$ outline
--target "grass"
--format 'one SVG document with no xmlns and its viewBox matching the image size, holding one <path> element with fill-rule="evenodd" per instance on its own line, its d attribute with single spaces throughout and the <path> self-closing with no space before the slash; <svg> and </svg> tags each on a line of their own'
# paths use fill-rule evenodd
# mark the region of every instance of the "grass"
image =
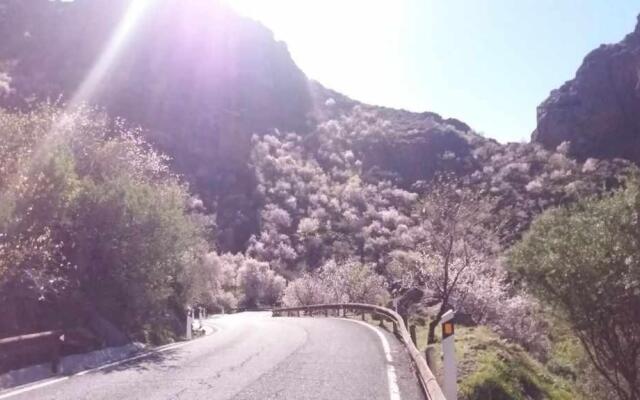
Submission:
<svg viewBox="0 0 640 400">
<path fill-rule="evenodd" d="M 536 360 L 518 345 L 510 343 L 500 338 L 486 326 L 466 327 L 458 325 L 456 329 L 456 358 L 458 362 L 458 376 L 459 396 L 460 400 L 580 400 L 585 398 L 575 389 L 568 366 L 564 371 L 561 367 L 552 372 L 549 367 Z M 417 346 L 422 352 L 427 347 L 427 326 L 417 326 Z M 567 343 L 563 357 L 558 357 L 558 365 L 573 365 L 570 359 L 574 352 L 573 343 Z M 441 354 L 441 348 L 437 345 L 436 354 Z M 438 366 L 434 370 L 439 379 Z M 564 351 L 559 347 L 558 352 Z M 560 374 L 561 370 L 567 373 Z"/>
<path fill-rule="evenodd" d="M 548 362 L 543 364 L 530 355 L 520 346 L 501 339 L 498 335 L 485 326 L 470 327 L 456 325 L 456 358 L 458 362 L 458 383 L 460 400 L 585 400 L 589 398 L 580 391 L 575 381 L 587 367 L 583 352 L 576 338 L 570 334 L 568 328 L 555 324 L 555 329 L 551 333 L 553 344 Z M 427 322 L 423 317 L 409 322 L 416 325 L 417 348 L 423 353 L 427 346 Z M 436 365 L 434 372 L 441 383 L 439 371 L 441 365 Z M 392 331 L 392 325 L 388 322 L 383 325 L 387 330 Z M 377 325 L 379 321 L 374 321 L 371 317 L 367 317 L 367 321 Z M 441 355 L 440 345 L 436 344 L 436 354 Z"/>
</svg>

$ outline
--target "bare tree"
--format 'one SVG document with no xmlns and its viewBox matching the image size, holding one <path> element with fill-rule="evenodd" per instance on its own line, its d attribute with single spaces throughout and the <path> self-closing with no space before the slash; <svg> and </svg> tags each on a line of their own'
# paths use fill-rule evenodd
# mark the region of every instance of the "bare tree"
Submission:
<svg viewBox="0 0 640 400">
<path fill-rule="evenodd" d="M 418 248 L 421 261 L 419 280 L 426 288 L 425 302 L 429 305 L 439 307 L 429 325 L 428 343 L 435 343 L 435 330 L 445 312 L 454 306 L 454 298 L 459 302 L 463 301 L 474 280 L 484 265 L 493 261 L 498 250 L 497 225 L 492 213 L 494 204 L 490 197 L 481 192 L 465 187 L 455 180 L 444 177 L 437 180 L 425 197 L 419 209 L 419 214 L 422 220 L 424 240 Z"/>
</svg>

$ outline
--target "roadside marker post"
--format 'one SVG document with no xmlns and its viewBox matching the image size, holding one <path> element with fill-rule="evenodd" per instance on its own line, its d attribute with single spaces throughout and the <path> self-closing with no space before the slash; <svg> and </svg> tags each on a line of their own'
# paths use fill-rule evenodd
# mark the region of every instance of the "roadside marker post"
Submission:
<svg viewBox="0 0 640 400">
<path fill-rule="evenodd" d="M 443 362 L 443 390 L 446 400 L 457 400 L 457 372 L 455 355 L 454 336 L 454 324 L 453 319 L 455 314 L 453 310 L 449 310 L 441 317 L 442 329 L 442 340 Z"/>
<path fill-rule="evenodd" d="M 193 309 L 190 307 L 187 308 L 186 330 L 186 340 L 191 340 L 192 338 L 192 331 L 193 313 Z"/>
</svg>

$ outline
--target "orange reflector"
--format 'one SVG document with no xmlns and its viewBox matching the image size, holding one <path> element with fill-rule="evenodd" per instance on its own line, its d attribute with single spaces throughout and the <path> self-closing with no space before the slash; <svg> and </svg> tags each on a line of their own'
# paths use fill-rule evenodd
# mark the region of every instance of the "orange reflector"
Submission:
<svg viewBox="0 0 640 400">
<path fill-rule="evenodd" d="M 453 323 L 449 322 L 447 322 L 443 324 L 443 334 L 449 336 L 447 335 L 452 335 L 454 330 Z"/>
</svg>

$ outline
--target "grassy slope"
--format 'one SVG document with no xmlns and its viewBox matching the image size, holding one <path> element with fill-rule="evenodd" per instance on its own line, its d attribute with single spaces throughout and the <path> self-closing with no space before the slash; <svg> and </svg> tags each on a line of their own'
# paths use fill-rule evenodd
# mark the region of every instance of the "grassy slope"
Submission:
<svg viewBox="0 0 640 400">
<path fill-rule="evenodd" d="M 467 327 L 457 326 L 456 331 L 456 356 L 458 360 L 459 382 L 459 395 L 461 400 L 580 400 L 584 398 L 575 388 L 567 374 L 552 373 L 549 368 L 536 360 L 519 346 L 504 341 L 486 327 Z M 422 351 L 426 346 L 426 327 L 417 327 L 418 346 Z M 557 367 L 552 369 L 559 372 Z"/>
</svg>

